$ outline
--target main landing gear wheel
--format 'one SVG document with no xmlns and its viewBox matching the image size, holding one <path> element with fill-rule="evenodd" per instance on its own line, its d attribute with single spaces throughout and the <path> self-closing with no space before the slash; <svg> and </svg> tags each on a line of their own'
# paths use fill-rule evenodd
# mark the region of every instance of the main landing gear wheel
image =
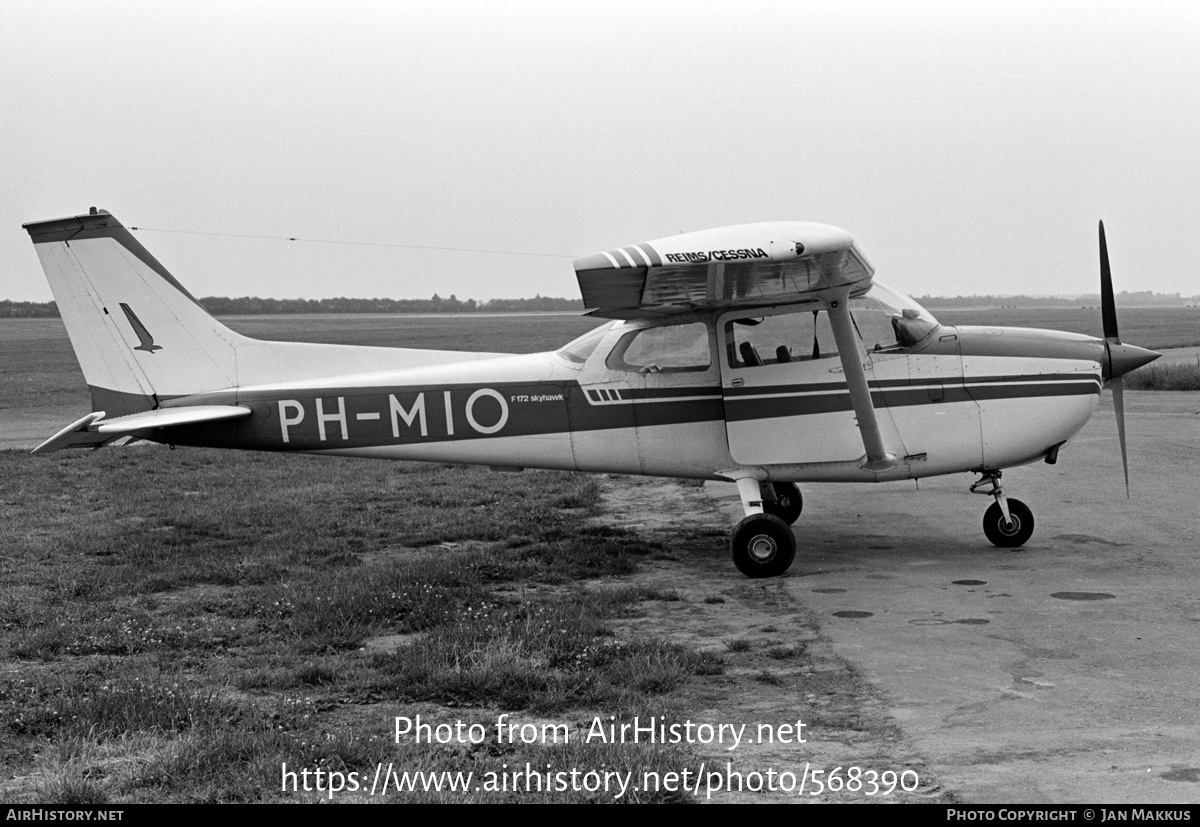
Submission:
<svg viewBox="0 0 1200 827">
<path fill-rule="evenodd" d="M 1019 547 L 1029 540 L 1034 530 L 1034 518 L 1031 510 L 1022 502 L 1008 497 L 1007 502 L 1012 521 L 1006 521 L 999 503 L 993 503 L 986 511 L 983 521 L 984 532 L 990 542 L 999 547 Z"/>
<path fill-rule="evenodd" d="M 731 541 L 731 551 L 734 563 L 741 572 L 750 578 L 761 578 L 779 576 L 787 571 L 795 557 L 795 538 L 789 526 L 779 517 L 766 513 L 747 516 L 735 528 Z"/>
<path fill-rule="evenodd" d="M 793 483 L 771 483 L 777 500 L 773 502 L 764 499 L 763 504 L 764 511 L 779 518 L 788 525 L 794 524 L 801 514 L 803 509 L 803 498 L 798 486 Z"/>
</svg>

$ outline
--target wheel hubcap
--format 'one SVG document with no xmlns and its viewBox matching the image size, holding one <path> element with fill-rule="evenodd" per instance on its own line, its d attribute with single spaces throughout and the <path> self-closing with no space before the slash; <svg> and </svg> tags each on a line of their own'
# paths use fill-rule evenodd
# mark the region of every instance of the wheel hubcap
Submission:
<svg viewBox="0 0 1200 827">
<path fill-rule="evenodd" d="M 764 534 L 760 534 L 753 537 L 748 544 L 748 551 L 751 558 L 758 563 L 763 563 L 768 562 L 776 555 L 777 547 L 775 540 L 768 535 Z"/>
<path fill-rule="evenodd" d="M 1016 535 L 1019 531 L 1021 526 L 1020 519 L 1013 515 L 1011 522 L 1005 522 L 1002 517 L 999 523 L 999 529 L 1001 533 L 1007 536 L 1011 536 Z"/>
</svg>

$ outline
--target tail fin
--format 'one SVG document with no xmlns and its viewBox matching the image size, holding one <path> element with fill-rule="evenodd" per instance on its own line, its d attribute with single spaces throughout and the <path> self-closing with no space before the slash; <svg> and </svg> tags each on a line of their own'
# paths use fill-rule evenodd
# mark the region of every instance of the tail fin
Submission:
<svg viewBox="0 0 1200 827">
<path fill-rule="evenodd" d="M 216 321 L 187 291 L 110 213 L 93 208 L 88 215 L 24 224 L 34 244 L 90 390 L 94 411 L 107 411 L 110 417 L 154 409 L 169 398 L 231 388 L 237 385 L 236 347 L 250 341 Z"/>
</svg>

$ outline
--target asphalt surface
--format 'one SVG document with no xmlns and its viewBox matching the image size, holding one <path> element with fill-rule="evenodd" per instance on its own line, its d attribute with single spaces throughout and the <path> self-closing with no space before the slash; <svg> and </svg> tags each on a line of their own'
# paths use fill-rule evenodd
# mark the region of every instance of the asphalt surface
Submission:
<svg viewBox="0 0 1200 827">
<path fill-rule="evenodd" d="M 1005 492 L 1031 506 L 1037 523 L 1034 536 L 1022 549 L 1002 550 L 987 543 L 980 523 L 991 498 L 967 492 L 972 475 L 872 486 L 804 485 L 805 511 L 795 527 L 798 556 L 784 581 L 794 596 L 820 616 L 822 634 L 881 690 L 893 715 L 947 787 L 966 803 L 1192 803 L 1200 801 L 1200 552 L 1195 471 L 1200 465 L 1200 393 L 1126 392 L 1132 499 L 1126 499 L 1111 399 L 1106 393 L 1093 419 L 1051 466 L 1041 463 L 1004 472 Z M 733 486 L 712 487 L 733 523 L 741 514 Z"/>
</svg>

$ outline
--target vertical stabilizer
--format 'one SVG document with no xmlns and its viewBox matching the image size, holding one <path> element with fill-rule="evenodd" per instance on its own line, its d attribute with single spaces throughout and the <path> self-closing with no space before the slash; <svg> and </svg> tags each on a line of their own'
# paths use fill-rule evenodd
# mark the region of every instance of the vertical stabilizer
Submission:
<svg viewBox="0 0 1200 827">
<path fill-rule="evenodd" d="M 229 388 L 237 386 L 236 345 L 248 341 L 213 318 L 110 213 L 94 209 L 90 214 L 26 224 L 92 395 L 93 410 L 105 410 L 112 416 L 152 409 L 168 398 Z"/>
</svg>

